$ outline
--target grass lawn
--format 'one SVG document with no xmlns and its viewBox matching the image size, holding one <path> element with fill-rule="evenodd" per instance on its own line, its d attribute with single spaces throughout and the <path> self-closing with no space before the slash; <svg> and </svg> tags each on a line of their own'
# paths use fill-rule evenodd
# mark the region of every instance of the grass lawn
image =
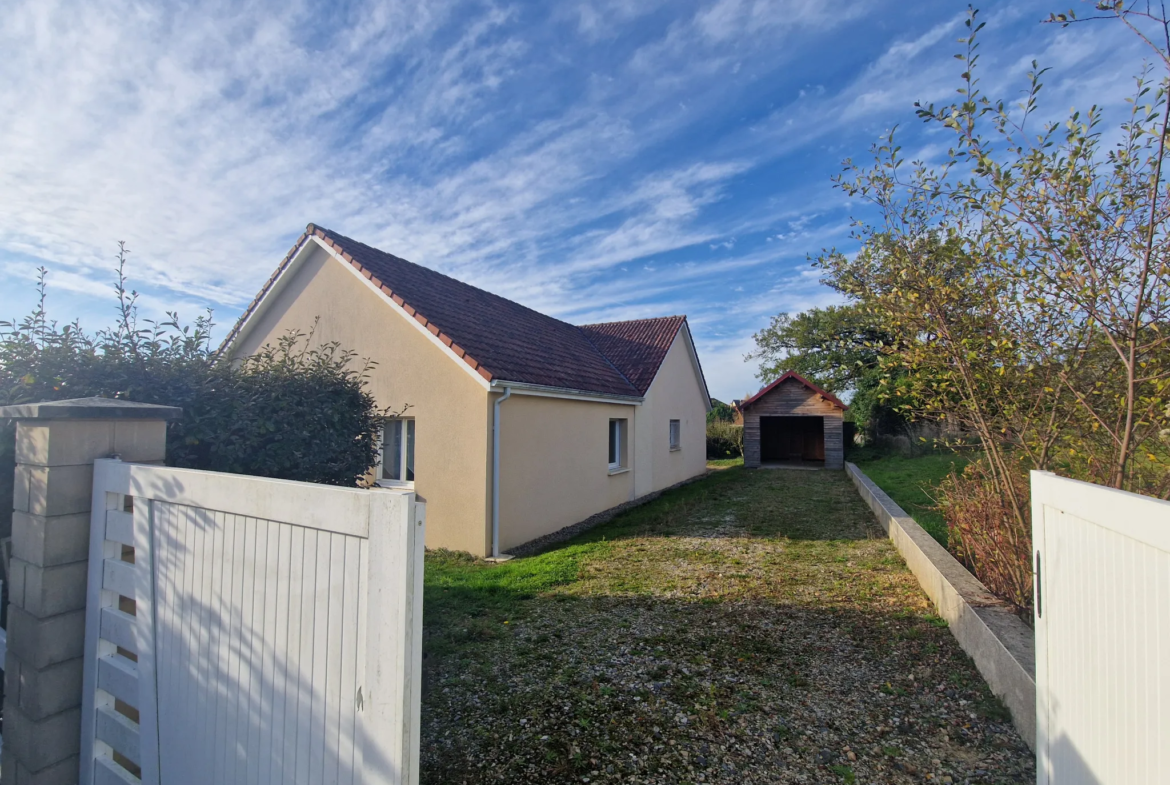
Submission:
<svg viewBox="0 0 1170 785">
<path fill-rule="evenodd" d="M 933 494 L 935 488 L 954 468 L 961 469 L 969 461 L 966 457 L 950 451 L 937 451 L 918 457 L 908 458 L 896 455 L 884 455 L 860 450 L 856 455 L 847 458 L 853 462 L 929 533 L 945 547 L 948 539 L 946 523 L 941 513 L 936 509 Z"/>
<path fill-rule="evenodd" d="M 426 563 L 422 783 L 649 783 L 920 782 L 924 779 L 1003 783 L 1032 781 L 1032 758 L 968 659 L 963 655 L 843 473 L 728 468 L 670 492 L 548 552 L 495 565 L 460 554 L 429 552 Z"/>
<path fill-rule="evenodd" d="M 710 469 L 723 469 L 743 465 L 743 457 L 739 457 L 722 459 L 707 459 L 707 467 Z"/>
</svg>

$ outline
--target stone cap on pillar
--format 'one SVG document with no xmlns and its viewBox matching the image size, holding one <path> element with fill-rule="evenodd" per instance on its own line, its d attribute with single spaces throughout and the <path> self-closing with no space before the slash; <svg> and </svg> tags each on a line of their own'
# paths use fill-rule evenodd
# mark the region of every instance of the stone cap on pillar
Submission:
<svg viewBox="0 0 1170 785">
<path fill-rule="evenodd" d="M 121 419 L 128 420 L 162 420 L 167 421 L 179 419 L 182 414 L 182 408 L 98 397 L 88 397 L 0 407 L 0 419 L 29 420 L 99 420 Z"/>
</svg>

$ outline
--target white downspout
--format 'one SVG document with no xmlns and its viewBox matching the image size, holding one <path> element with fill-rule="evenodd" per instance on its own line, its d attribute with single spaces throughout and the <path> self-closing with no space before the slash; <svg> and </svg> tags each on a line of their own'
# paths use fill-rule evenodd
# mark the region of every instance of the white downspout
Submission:
<svg viewBox="0 0 1170 785">
<path fill-rule="evenodd" d="M 513 390 L 509 387 L 504 387 L 504 394 L 494 402 L 493 434 L 492 501 L 492 531 L 491 552 L 493 558 L 499 558 L 499 527 L 500 519 L 499 509 L 500 446 L 500 405 L 511 396 Z"/>
</svg>

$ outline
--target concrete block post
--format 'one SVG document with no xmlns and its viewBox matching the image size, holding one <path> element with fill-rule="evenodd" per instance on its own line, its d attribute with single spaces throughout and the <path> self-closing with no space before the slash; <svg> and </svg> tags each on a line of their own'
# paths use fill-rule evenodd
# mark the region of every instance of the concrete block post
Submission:
<svg viewBox="0 0 1170 785">
<path fill-rule="evenodd" d="M 16 459 L 7 638 L 8 648 L 4 666 L 3 749 L 0 771 L 1 785 L 67 785 L 78 782 L 83 659 L 93 460 L 117 455 L 124 461 L 159 463 L 165 459 L 166 423 L 181 416 L 178 408 L 98 398 L 85 398 L 0 408 L 0 418 L 16 420 Z"/>
</svg>

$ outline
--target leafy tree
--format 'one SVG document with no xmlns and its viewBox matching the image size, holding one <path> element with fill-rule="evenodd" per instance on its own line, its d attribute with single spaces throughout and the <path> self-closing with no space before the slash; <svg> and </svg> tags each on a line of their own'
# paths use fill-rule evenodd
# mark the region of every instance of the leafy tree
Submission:
<svg viewBox="0 0 1170 785">
<path fill-rule="evenodd" d="M 769 327 L 753 335 L 758 348 L 747 357 L 761 361 L 757 376 L 764 381 L 772 381 L 788 371 L 793 371 L 828 389 L 843 391 L 853 389 L 860 377 L 878 366 L 881 346 L 889 342 L 889 335 L 875 326 L 873 319 L 860 306 L 848 305 L 810 309 L 795 315 L 781 313 L 772 318 Z"/>
<path fill-rule="evenodd" d="M 830 282 L 856 297 L 901 341 L 893 352 L 909 371 L 932 366 L 951 369 L 936 381 L 928 374 L 914 374 L 916 398 L 926 409 L 961 417 L 983 440 L 996 477 L 1010 469 L 1001 445 L 1019 448 L 1033 467 L 1077 464 L 1093 479 L 1117 487 L 1165 494 L 1165 446 L 1158 434 L 1165 429 L 1170 369 L 1166 327 L 1170 314 L 1170 199 L 1163 172 L 1168 111 L 1165 79 L 1155 85 L 1147 71 L 1138 78 L 1129 113 L 1112 148 L 1103 147 L 1100 110 L 1072 113 L 1065 124 L 1048 123 L 1035 134 L 1024 129 L 1037 110 L 1043 70 L 1035 67 L 1024 102 L 1016 109 L 982 95 L 977 77 L 979 23 L 974 9 L 969 16 L 960 102 L 943 107 L 919 107 L 919 117 L 953 134 L 951 157 L 941 168 L 906 162 L 892 136 L 876 148 L 875 165 L 863 169 L 848 162 L 841 188 L 878 206 L 882 222 L 857 227 L 864 248 L 853 260 L 829 252 L 819 260 Z M 1132 24 L 1118 3 L 1109 12 Z M 1015 499 L 1012 506 L 1023 514 L 1024 502 Z"/>
<path fill-rule="evenodd" d="M 960 545 L 970 559 L 998 571 L 1011 598 L 1020 603 L 1030 592 L 1026 469 L 1053 469 L 1091 481 L 1159 496 L 1170 496 L 1170 264 L 1170 194 L 1164 169 L 1170 117 L 1170 21 L 1152 10 L 1114 1 L 1098 3 L 1099 17 L 1120 20 L 1153 49 L 1164 70 L 1157 78 L 1149 67 L 1138 75 L 1126 118 L 1107 134 L 1102 110 L 1073 111 L 1063 123 L 1040 123 L 1040 98 L 1045 70 L 1034 64 L 1022 102 L 1015 106 L 983 95 L 979 82 L 978 13 L 969 12 L 959 101 L 943 106 L 918 106 L 918 117 L 952 137 L 949 155 L 940 167 L 906 160 L 892 133 L 877 147 L 870 167 L 847 162 L 838 186 L 877 208 L 878 221 L 856 224 L 862 250 L 852 258 L 828 251 L 818 259 L 829 283 L 854 298 L 896 340 L 882 348 L 883 360 L 902 372 L 886 384 L 912 413 L 955 420 L 978 437 L 985 455 L 944 496 L 950 522 L 980 508 Z M 1058 23 L 1075 23 L 1072 13 L 1052 17 Z M 963 482 L 983 487 L 978 493 L 959 487 Z"/>
<path fill-rule="evenodd" d="M 747 358 L 761 361 L 757 377 L 767 384 L 790 370 L 823 387 L 838 393 L 851 394 L 850 413 L 856 421 L 873 432 L 894 430 L 905 421 L 891 403 L 882 398 L 883 382 L 891 372 L 883 361 L 883 350 L 891 345 L 893 338 L 863 306 L 856 304 L 810 309 L 795 315 L 782 313 L 772 318 L 769 327 L 753 335 L 757 348 Z"/>
<path fill-rule="evenodd" d="M 726 423 L 734 423 L 736 414 L 735 410 L 731 405 L 717 399 L 711 398 L 712 409 L 707 413 L 707 424 L 719 422 Z"/>
</svg>

